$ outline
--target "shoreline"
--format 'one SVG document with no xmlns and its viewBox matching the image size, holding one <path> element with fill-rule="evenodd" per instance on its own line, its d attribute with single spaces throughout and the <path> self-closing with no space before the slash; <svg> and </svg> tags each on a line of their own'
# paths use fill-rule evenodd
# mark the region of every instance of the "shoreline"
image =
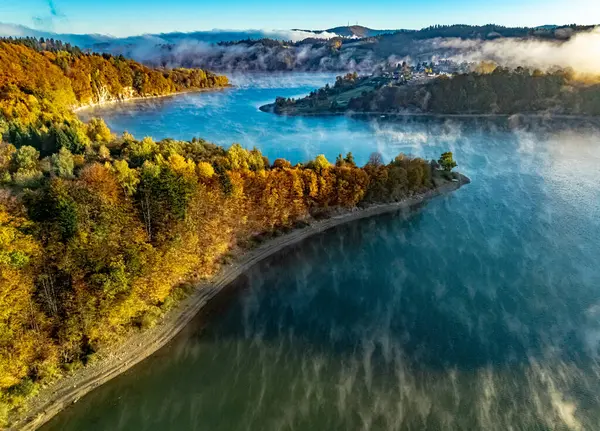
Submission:
<svg viewBox="0 0 600 431">
<path fill-rule="evenodd" d="M 274 110 L 274 104 L 268 104 L 259 107 L 260 112 L 268 113 L 280 116 L 297 117 L 330 117 L 337 116 L 360 117 L 388 117 L 392 118 L 397 117 L 417 117 L 440 118 L 512 118 L 510 117 L 523 118 L 558 119 L 576 119 L 587 120 L 600 119 L 600 117 L 592 115 L 559 114 L 545 113 L 524 113 L 502 114 L 446 114 L 434 113 L 412 112 L 394 112 L 376 111 L 362 112 L 350 111 L 334 112 L 328 111 L 322 112 L 296 113 L 290 112 L 276 113 Z"/>
<path fill-rule="evenodd" d="M 439 196 L 445 195 L 457 190 L 471 181 L 465 176 L 459 173 L 459 181 L 447 183 L 419 195 L 410 197 L 398 202 L 372 205 L 362 209 L 354 208 L 322 220 L 312 220 L 307 226 L 275 238 L 270 239 L 257 247 L 243 251 L 232 264 L 223 265 L 217 274 L 209 280 L 198 283 L 193 292 L 163 316 L 155 327 L 130 335 L 112 351 L 100 352 L 98 361 L 74 372 L 41 389 L 37 395 L 30 400 L 27 410 L 15 418 L 9 430 L 36 430 L 61 411 L 94 389 L 129 369 L 162 348 L 186 326 L 210 300 L 216 297 L 224 288 L 249 269 L 261 261 L 292 245 L 337 226 L 354 221 L 401 210 L 406 210 Z"/>
<path fill-rule="evenodd" d="M 198 93 L 216 91 L 221 91 L 233 87 L 233 85 L 229 84 L 225 86 L 193 89 L 176 92 L 167 94 L 147 96 L 139 96 L 128 98 L 116 98 L 102 102 L 77 106 L 71 109 L 72 112 L 76 113 L 104 106 L 123 104 L 131 102 L 137 102 L 145 100 L 173 97 L 193 93 Z"/>
</svg>

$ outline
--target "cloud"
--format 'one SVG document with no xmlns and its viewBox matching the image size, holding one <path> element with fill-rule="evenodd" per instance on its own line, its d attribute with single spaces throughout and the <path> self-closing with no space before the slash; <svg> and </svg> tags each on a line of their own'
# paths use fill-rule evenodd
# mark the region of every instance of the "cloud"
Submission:
<svg viewBox="0 0 600 431">
<path fill-rule="evenodd" d="M 265 31 L 266 37 L 270 38 L 283 40 L 297 42 L 308 38 L 321 39 L 329 39 L 339 37 L 337 34 L 329 32 L 323 31 L 325 32 L 315 33 L 307 31 L 297 30 L 274 30 L 272 31 Z"/>
<path fill-rule="evenodd" d="M 93 44 L 99 41 L 104 42 L 110 42 L 116 45 L 135 44 L 139 43 L 149 45 L 152 41 L 156 44 L 175 44 L 193 42 L 203 42 L 208 43 L 229 42 L 243 40 L 255 40 L 267 38 L 276 40 L 297 42 L 307 38 L 320 39 L 327 39 L 338 37 L 336 33 L 326 32 L 314 33 L 309 31 L 297 30 L 255 29 L 239 30 L 217 29 L 207 31 L 162 33 L 158 34 L 148 34 L 118 38 L 111 36 L 96 34 L 65 34 L 53 33 L 52 37 L 66 41 L 80 40 L 80 48 L 91 48 Z M 48 3 L 50 14 L 32 18 L 41 29 L 33 29 L 16 24 L 0 23 L 0 36 L 32 36 L 36 37 L 45 30 L 49 32 L 53 26 L 53 21 L 59 19 L 66 19 L 66 16 L 57 9 L 52 0 Z"/>
<path fill-rule="evenodd" d="M 600 74 L 600 26 L 590 31 L 576 34 L 566 41 L 547 41 L 532 39 L 509 39 L 505 38 L 487 41 L 451 39 L 445 39 L 438 42 L 440 47 L 459 50 L 452 58 L 457 61 L 479 62 L 484 61 L 493 61 L 503 66 L 512 68 L 520 66 L 545 70 L 557 67 L 564 68 L 568 67 L 583 74 Z"/>
<path fill-rule="evenodd" d="M 330 39 L 338 36 L 337 34 L 328 32 L 314 33 L 309 31 L 297 30 L 263 29 L 229 30 L 227 29 L 215 29 L 208 31 L 200 31 L 188 33 L 173 33 L 159 35 L 168 40 L 173 41 L 173 39 L 184 40 L 189 39 L 198 40 L 209 42 L 235 41 L 249 39 L 255 40 L 266 38 L 277 40 L 297 42 L 307 38 L 324 39 Z"/>
<path fill-rule="evenodd" d="M 233 44 L 217 45 L 198 40 L 190 39 L 158 47 L 153 43 L 140 43 L 121 45 L 120 51 L 110 47 L 110 52 L 119 53 L 150 65 L 173 67 L 196 67 L 223 72 L 284 72 L 288 71 L 335 72 L 353 70 L 368 73 L 372 71 L 377 62 L 372 53 L 364 53 L 358 58 L 352 49 L 335 52 L 325 43 L 291 45 L 269 42 L 242 42 Z"/>
<path fill-rule="evenodd" d="M 470 62 L 493 61 L 501 65 L 513 68 L 519 66 L 547 70 L 556 67 L 569 67 L 583 74 L 600 74 L 600 26 L 591 31 L 573 34 L 568 28 L 557 30 L 559 40 L 500 38 L 492 40 L 467 40 L 447 38 L 439 38 L 424 40 L 411 40 L 394 47 L 393 54 L 384 58 L 375 50 L 363 48 L 361 43 L 348 43 L 339 51 L 331 49 L 324 41 L 338 35 L 326 32 L 316 33 L 300 30 L 255 29 L 241 30 L 218 29 L 186 33 L 180 32 L 144 35 L 121 38 L 99 35 L 56 34 L 49 31 L 36 30 L 21 26 L 0 23 L 0 35 L 50 37 L 74 44 L 84 49 L 123 55 L 155 66 L 198 67 L 224 72 L 275 71 L 356 71 L 360 73 L 370 73 L 379 65 L 396 63 L 400 61 L 427 61 L 444 58 L 459 62 Z M 48 0 L 49 17 L 39 20 L 40 27 L 51 27 L 55 19 L 66 19 L 52 0 Z M 295 42 L 307 39 L 322 39 L 324 43 L 284 44 L 273 42 L 247 42 L 232 44 L 218 44 L 224 42 L 258 40 L 263 38 Z"/>
<path fill-rule="evenodd" d="M 25 37 L 31 35 L 32 30 L 27 27 L 19 25 L 13 24 L 0 23 L 0 37 L 10 37 L 8 36 L 17 37 Z"/>
</svg>

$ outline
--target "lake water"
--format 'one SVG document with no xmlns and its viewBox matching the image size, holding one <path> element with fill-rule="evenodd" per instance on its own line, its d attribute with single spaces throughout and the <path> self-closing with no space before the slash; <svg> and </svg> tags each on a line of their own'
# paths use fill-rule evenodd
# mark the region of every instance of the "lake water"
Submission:
<svg viewBox="0 0 600 431">
<path fill-rule="evenodd" d="M 161 351 L 77 402 L 43 428 L 49 430 L 595 430 L 600 429 L 600 195 L 600 127 L 586 122 L 497 120 L 363 120 L 343 118 L 285 118 L 259 112 L 258 106 L 279 96 L 301 95 L 332 79 L 328 76 L 245 79 L 241 87 L 217 93 L 196 94 L 93 111 L 117 131 L 128 130 L 138 136 L 189 138 L 196 135 L 226 146 L 233 141 L 260 148 L 270 158 L 283 156 L 299 162 L 322 152 L 332 160 L 338 152 L 352 151 L 362 163 L 372 151 L 381 151 L 388 159 L 400 152 L 431 158 L 446 150 L 453 151 L 462 171 L 474 181 L 453 194 L 436 199 L 409 214 L 387 215 L 345 225 L 309 239 L 253 268 Z"/>
</svg>

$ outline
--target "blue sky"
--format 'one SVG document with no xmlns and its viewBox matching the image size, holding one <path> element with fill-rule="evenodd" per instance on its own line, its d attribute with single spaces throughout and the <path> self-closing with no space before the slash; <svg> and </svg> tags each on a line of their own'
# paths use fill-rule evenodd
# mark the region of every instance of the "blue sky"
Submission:
<svg viewBox="0 0 600 431">
<path fill-rule="evenodd" d="M 481 1 L 471 0 L 294 0 L 105 0 L 0 0 L 0 22 L 19 24 L 38 29 L 63 33 L 100 33 L 121 36 L 148 33 L 220 29 L 285 29 L 294 28 L 323 29 L 355 22 L 373 28 L 420 28 L 433 24 L 451 24 L 456 23 L 475 24 L 496 23 L 509 26 L 534 26 L 546 24 L 563 24 L 567 23 L 594 24 L 600 23 L 600 0 L 573 0 L 566 2 L 559 0 L 485 0 Z"/>
</svg>

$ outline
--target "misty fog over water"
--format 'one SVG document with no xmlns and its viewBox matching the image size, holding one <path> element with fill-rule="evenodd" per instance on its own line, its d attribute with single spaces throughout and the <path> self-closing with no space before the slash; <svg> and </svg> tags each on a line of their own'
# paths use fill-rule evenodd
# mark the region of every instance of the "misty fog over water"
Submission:
<svg viewBox="0 0 600 431">
<path fill-rule="evenodd" d="M 472 178 L 472 183 L 406 214 L 391 214 L 344 225 L 312 238 L 254 267 L 162 350 L 66 409 L 43 429 L 50 430 L 185 430 L 415 430 L 600 429 L 600 212 L 600 127 L 590 121 L 499 119 L 414 119 L 286 118 L 260 112 L 257 107 L 280 96 L 298 96 L 334 79 L 327 75 L 289 75 L 283 78 L 253 77 L 224 92 L 192 94 L 83 112 L 83 116 L 102 115 L 114 131 L 127 130 L 135 135 L 189 139 L 194 135 L 225 146 L 235 142 L 260 148 L 271 160 L 282 156 L 298 163 L 323 152 L 332 161 L 338 153 L 352 151 L 358 163 L 364 163 L 372 151 L 380 151 L 387 160 L 401 152 L 432 159 L 447 150 L 452 151 L 461 171 Z"/>
</svg>

